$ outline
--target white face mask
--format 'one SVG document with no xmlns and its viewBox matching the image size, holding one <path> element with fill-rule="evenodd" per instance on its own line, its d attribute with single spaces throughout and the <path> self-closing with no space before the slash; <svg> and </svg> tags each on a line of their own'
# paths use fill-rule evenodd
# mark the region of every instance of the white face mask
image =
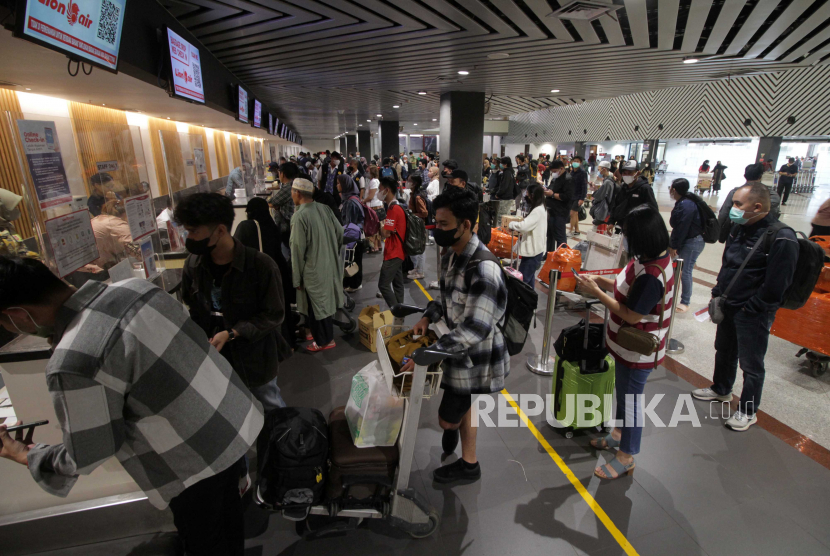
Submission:
<svg viewBox="0 0 830 556">
<path fill-rule="evenodd" d="M 552 172 L 551 176 L 553 177 L 551 178 L 557 179 L 561 174 L 561 172 Z"/>
<path fill-rule="evenodd" d="M 623 176 L 623 178 L 622 178 L 625 184 L 630 184 L 635 180 L 635 176 Z"/>
</svg>

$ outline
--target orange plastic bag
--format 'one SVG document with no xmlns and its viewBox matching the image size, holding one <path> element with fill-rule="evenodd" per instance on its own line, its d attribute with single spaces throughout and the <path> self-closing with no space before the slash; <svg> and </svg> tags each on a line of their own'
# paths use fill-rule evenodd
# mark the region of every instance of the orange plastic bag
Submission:
<svg viewBox="0 0 830 556">
<path fill-rule="evenodd" d="M 830 294 L 814 292 L 804 306 L 796 310 L 778 309 L 771 331 L 772 334 L 795 344 L 826 355 L 830 355 Z"/>
<path fill-rule="evenodd" d="M 491 232 L 491 239 L 487 246 L 490 251 L 499 258 L 510 258 L 513 246 L 517 240 L 517 238 L 494 228 Z"/>
<path fill-rule="evenodd" d="M 819 244 L 825 251 L 827 255 L 830 255 L 830 236 L 813 236 L 809 239 Z"/>
<path fill-rule="evenodd" d="M 547 253 L 547 257 L 538 277 L 544 284 L 550 287 L 549 278 L 551 270 L 557 270 L 563 273 L 568 272 L 575 268 L 579 270 L 582 264 L 582 256 L 580 251 L 572 249 L 565 245 L 562 245 L 555 251 Z M 563 278 L 558 281 L 557 290 L 569 292 L 574 292 L 576 285 L 576 279 L 572 277 L 568 278 Z"/>
</svg>

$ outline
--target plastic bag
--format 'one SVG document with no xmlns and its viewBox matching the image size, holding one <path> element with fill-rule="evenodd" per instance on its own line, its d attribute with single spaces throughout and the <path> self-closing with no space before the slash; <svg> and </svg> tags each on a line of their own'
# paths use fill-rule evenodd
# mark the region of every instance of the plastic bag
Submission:
<svg viewBox="0 0 830 556">
<path fill-rule="evenodd" d="M 402 425 L 404 406 L 404 399 L 394 398 L 390 392 L 378 361 L 374 361 L 362 369 L 353 377 L 350 394 L 346 407 L 345 415 L 354 444 L 358 447 L 391 446 L 395 444 Z"/>
<path fill-rule="evenodd" d="M 548 253 L 546 260 L 538 276 L 541 281 L 549 287 L 549 280 L 550 270 L 557 270 L 563 273 L 568 272 L 575 268 L 579 270 L 582 264 L 582 255 L 580 251 L 569 247 L 563 244 L 555 251 Z M 576 279 L 572 277 L 570 278 L 561 278 L 557 285 L 557 291 L 574 292 L 576 285 Z"/>
</svg>

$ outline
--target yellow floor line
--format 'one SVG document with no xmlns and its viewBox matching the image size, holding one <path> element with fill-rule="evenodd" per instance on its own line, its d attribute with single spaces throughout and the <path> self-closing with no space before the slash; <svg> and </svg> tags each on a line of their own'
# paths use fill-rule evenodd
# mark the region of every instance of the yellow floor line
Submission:
<svg viewBox="0 0 830 556">
<path fill-rule="evenodd" d="M 507 390 L 503 389 L 501 393 L 515 410 L 521 421 L 525 423 L 530 431 L 587 504 L 628 556 L 638 556 L 637 552 L 622 532 L 616 526 L 611 519 L 605 512 L 546 439 L 523 412 Z M 413 280 L 430 302 L 434 299 L 424 288 L 418 280 Z"/>
</svg>

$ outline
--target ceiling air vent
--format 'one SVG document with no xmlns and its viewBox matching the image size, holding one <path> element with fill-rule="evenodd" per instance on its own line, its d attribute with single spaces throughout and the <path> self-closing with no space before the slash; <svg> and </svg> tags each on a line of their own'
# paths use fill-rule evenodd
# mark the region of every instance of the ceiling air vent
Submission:
<svg viewBox="0 0 830 556">
<path fill-rule="evenodd" d="M 554 11 L 545 17 L 555 17 L 561 19 L 573 20 L 592 21 L 606 14 L 610 14 L 623 7 L 610 3 L 597 1 L 575 0 Z"/>
</svg>

